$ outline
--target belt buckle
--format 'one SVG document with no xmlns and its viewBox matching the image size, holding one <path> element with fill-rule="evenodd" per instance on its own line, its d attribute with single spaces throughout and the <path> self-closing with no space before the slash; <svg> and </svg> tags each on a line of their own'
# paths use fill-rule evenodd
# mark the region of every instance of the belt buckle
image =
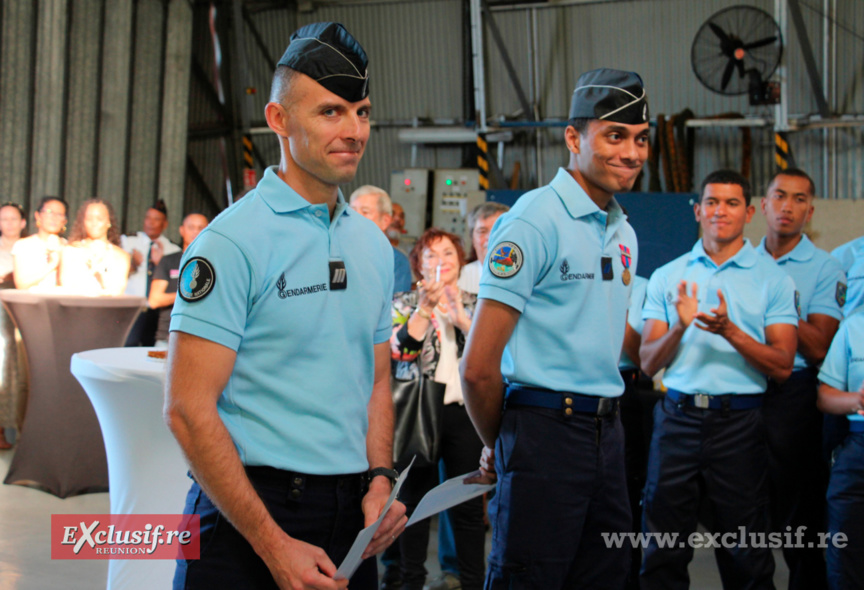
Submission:
<svg viewBox="0 0 864 590">
<path fill-rule="evenodd" d="M 693 394 L 693 401 L 694 407 L 702 409 L 710 409 L 710 396 L 707 394 Z"/>
<path fill-rule="evenodd" d="M 597 416 L 605 416 L 613 411 L 615 406 L 615 398 L 601 397 L 598 399 Z"/>
</svg>

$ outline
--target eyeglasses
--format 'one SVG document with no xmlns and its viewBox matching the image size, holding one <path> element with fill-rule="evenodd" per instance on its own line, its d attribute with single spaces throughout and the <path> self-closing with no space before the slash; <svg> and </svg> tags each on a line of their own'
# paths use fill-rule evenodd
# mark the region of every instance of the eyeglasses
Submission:
<svg viewBox="0 0 864 590">
<path fill-rule="evenodd" d="M 63 212 L 58 212 L 47 209 L 40 212 L 40 215 L 56 218 L 65 218 L 67 213 Z"/>
</svg>

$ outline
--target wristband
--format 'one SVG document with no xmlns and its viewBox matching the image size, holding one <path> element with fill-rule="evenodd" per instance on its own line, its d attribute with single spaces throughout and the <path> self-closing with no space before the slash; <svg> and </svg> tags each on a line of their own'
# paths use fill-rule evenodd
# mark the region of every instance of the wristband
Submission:
<svg viewBox="0 0 864 590">
<path fill-rule="evenodd" d="M 431 315 L 430 313 L 425 311 L 422 307 L 418 306 L 416 309 L 418 315 L 422 318 L 423 318 L 427 320 L 431 320 Z"/>
</svg>

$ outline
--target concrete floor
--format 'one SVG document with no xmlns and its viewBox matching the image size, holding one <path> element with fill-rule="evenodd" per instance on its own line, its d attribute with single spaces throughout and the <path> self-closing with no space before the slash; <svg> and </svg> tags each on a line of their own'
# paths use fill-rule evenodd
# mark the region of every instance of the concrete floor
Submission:
<svg viewBox="0 0 864 590">
<path fill-rule="evenodd" d="M 106 587 L 108 561 L 52 561 L 50 554 L 50 514 L 102 514 L 110 512 L 108 494 L 90 494 L 64 499 L 39 491 L 15 485 L 0 485 L 0 590 L 99 590 Z M 700 590 L 718 590 L 722 589 L 712 550 L 697 549 L 690 569 L 692 588 Z M 437 561 L 436 525 L 433 521 L 427 565 L 430 579 L 440 573 Z M 779 590 L 787 587 L 788 572 L 778 551 L 774 553 L 777 566 L 774 582 Z M 5 476 L 14 451 L 0 451 L 0 476 Z"/>
</svg>

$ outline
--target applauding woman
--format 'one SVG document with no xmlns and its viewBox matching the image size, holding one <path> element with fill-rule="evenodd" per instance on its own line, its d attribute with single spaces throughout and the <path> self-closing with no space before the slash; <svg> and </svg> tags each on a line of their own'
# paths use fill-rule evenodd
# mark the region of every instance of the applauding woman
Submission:
<svg viewBox="0 0 864 590">
<path fill-rule="evenodd" d="M 83 203 L 78 212 L 69 238 L 70 244 L 64 249 L 60 269 L 60 285 L 70 292 L 87 295 L 121 295 L 125 289 L 130 269 L 130 256 L 119 247 L 120 236 L 113 210 L 110 204 L 100 199 L 92 199 Z"/>
<path fill-rule="evenodd" d="M 417 284 L 417 291 L 398 294 L 394 301 L 394 330 L 391 342 L 396 378 L 411 379 L 421 374 L 445 385 L 441 450 L 444 470 L 448 479 L 475 470 L 483 446 L 465 410 L 458 368 L 476 303 L 476 295 L 461 291 L 457 284 L 465 258 L 460 239 L 456 236 L 437 228 L 429 228 L 417 241 L 409 258 L 414 275 L 423 278 Z M 480 590 L 483 584 L 485 531 L 482 498 L 478 497 L 449 510 L 463 590 Z M 424 565 L 428 543 L 429 519 L 409 527 L 400 537 L 402 590 L 423 590 L 426 573 Z M 401 499 L 411 513 L 425 493 L 438 483 L 438 465 L 413 468 L 402 489 Z"/>
<path fill-rule="evenodd" d="M 29 237 L 18 240 L 12 248 L 14 267 L 14 281 L 17 289 L 50 289 L 57 286 L 58 272 L 62 249 L 67 241 L 60 236 L 66 229 L 67 203 L 60 197 L 47 196 L 42 199 L 39 209 L 34 213 L 37 233 Z"/>
</svg>

